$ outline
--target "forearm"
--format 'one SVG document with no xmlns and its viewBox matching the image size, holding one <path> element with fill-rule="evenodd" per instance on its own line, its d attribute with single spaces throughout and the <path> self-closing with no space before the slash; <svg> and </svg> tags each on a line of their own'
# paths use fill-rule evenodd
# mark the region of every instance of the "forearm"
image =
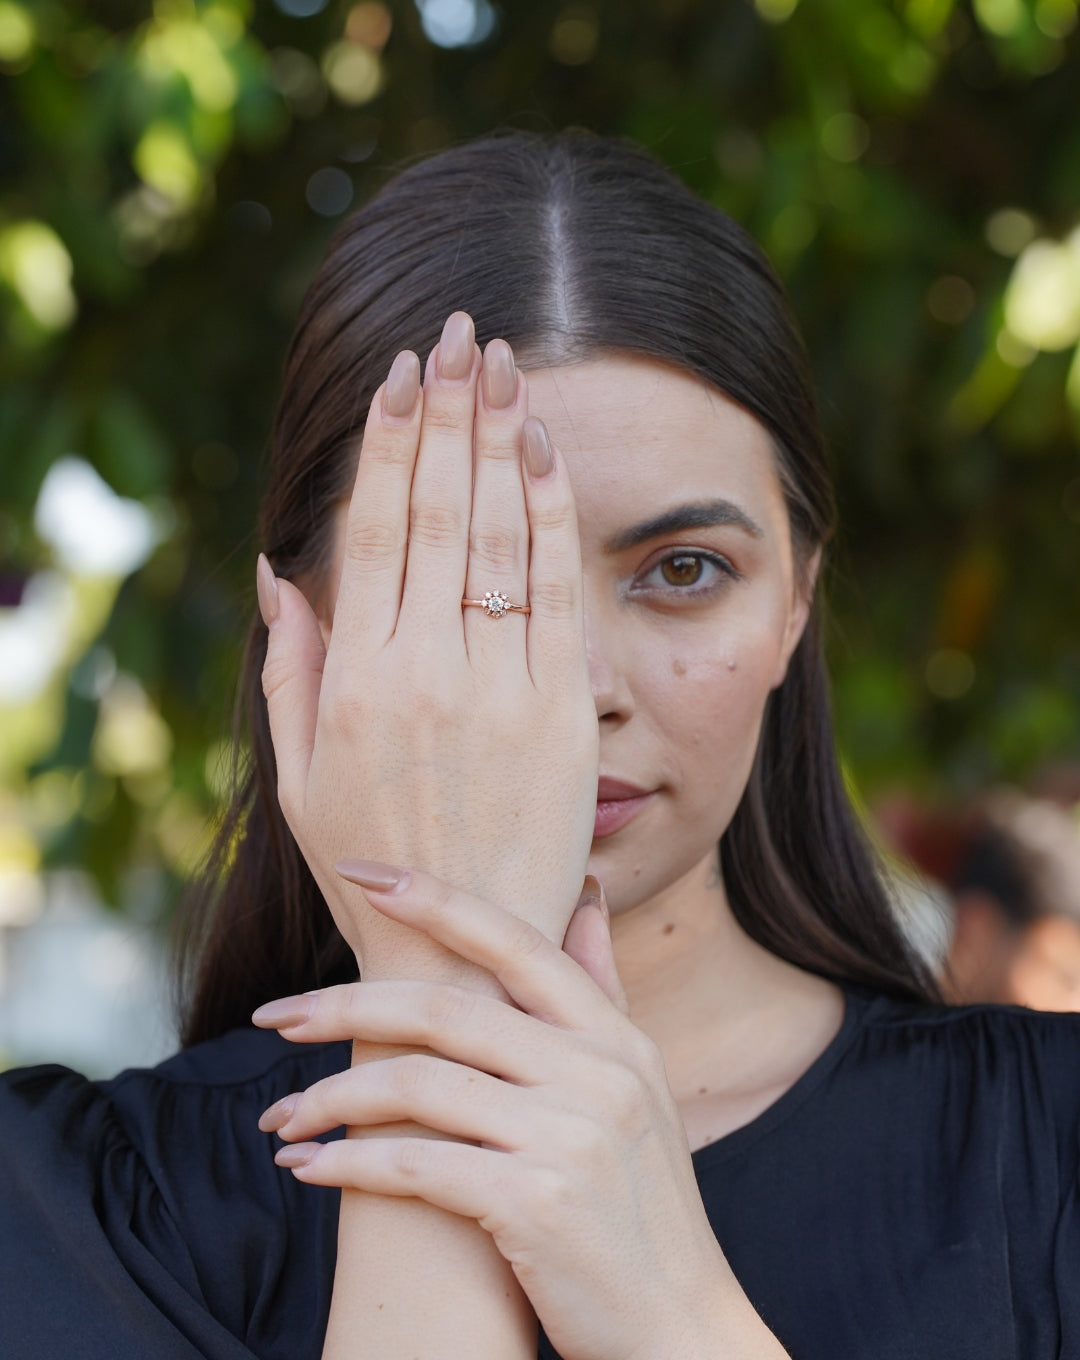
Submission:
<svg viewBox="0 0 1080 1360">
<path fill-rule="evenodd" d="M 337 1257 L 330 1315 L 323 1352 L 323 1360 L 536 1360 L 537 1334 L 536 1318 L 509 1266 L 479 1224 L 418 1200 L 342 1190 Z M 421 977 L 506 996 L 491 975 L 412 932 L 404 932 L 400 949 L 383 949 L 367 963 L 369 977 Z M 348 1137 L 388 1136 L 445 1137 L 411 1123 L 348 1130 Z M 353 1048 L 353 1065 L 418 1050 L 356 1042 Z"/>
</svg>

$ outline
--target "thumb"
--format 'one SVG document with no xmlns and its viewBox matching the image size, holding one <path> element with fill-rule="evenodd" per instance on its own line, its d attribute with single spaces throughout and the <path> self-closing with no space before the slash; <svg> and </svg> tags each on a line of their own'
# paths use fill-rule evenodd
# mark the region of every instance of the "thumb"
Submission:
<svg viewBox="0 0 1080 1360">
<path fill-rule="evenodd" d="M 572 916 L 564 938 L 563 949 L 592 979 L 616 1007 L 624 1014 L 629 1014 L 628 1002 L 617 971 L 612 946 L 610 928 L 610 914 L 602 885 L 594 876 L 587 874 L 577 908 Z"/>
<path fill-rule="evenodd" d="M 283 810 L 302 808 L 314 744 L 320 689 L 326 654 L 318 621 L 302 592 L 289 581 L 275 577 L 266 556 L 260 553 L 257 570 L 257 583 L 260 611 L 268 629 L 267 651 L 261 675 L 277 767 L 278 798 Z"/>
</svg>

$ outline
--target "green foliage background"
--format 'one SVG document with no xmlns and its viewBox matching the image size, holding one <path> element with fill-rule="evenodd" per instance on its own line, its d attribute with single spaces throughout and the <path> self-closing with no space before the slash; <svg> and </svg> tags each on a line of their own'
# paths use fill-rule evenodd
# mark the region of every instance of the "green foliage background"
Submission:
<svg viewBox="0 0 1080 1360">
<path fill-rule="evenodd" d="M 1080 49 L 1074 0 L 595 0 L 592 4 L 466 0 L 355 4 L 259 0 L 97 0 L 0 0 L 0 474 L 6 611 L 16 610 L 22 583 L 50 566 L 50 547 L 34 529 L 34 504 L 47 469 L 66 453 L 88 460 L 116 492 L 152 507 L 162 541 L 133 576 L 70 579 L 78 603 L 61 662 L 38 695 L 0 709 L 0 865 L 30 873 L 67 862 L 89 866 L 112 905 L 131 906 L 154 880 L 162 901 L 199 855 L 215 807 L 240 634 L 254 604 L 254 510 L 279 370 L 297 305 L 338 220 L 412 156 L 505 125 L 545 130 L 574 124 L 637 138 L 758 236 L 784 276 L 808 340 L 837 469 L 844 530 L 831 583 L 837 718 L 852 778 L 868 794 L 900 783 L 926 794 L 964 791 L 1080 750 L 1080 637 L 1077 626 L 1080 360 L 1080 134 Z"/>
</svg>

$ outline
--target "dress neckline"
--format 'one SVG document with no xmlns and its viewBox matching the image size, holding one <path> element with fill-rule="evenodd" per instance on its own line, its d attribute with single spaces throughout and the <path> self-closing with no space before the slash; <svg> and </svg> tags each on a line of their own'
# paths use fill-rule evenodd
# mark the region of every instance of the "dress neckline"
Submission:
<svg viewBox="0 0 1080 1360">
<path fill-rule="evenodd" d="M 795 1082 L 764 1110 L 748 1122 L 692 1152 L 692 1159 L 696 1170 L 721 1162 L 745 1150 L 748 1146 L 771 1133 L 809 1099 L 826 1080 L 842 1059 L 860 1030 L 871 998 L 840 983 L 844 1000 L 844 1010 L 840 1026 L 835 1036 Z"/>
</svg>

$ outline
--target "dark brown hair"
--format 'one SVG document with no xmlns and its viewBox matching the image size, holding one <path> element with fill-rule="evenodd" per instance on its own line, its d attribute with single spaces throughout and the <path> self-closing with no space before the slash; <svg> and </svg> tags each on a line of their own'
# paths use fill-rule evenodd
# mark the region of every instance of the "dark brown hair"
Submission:
<svg viewBox="0 0 1080 1360">
<path fill-rule="evenodd" d="M 524 368 L 620 351 L 674 364 L 714 385 L 756 417 L 772 436 L 797 556 L 803 561 L 833 534 L 834 514 L 830 479 L 805 356 L 781 287 L 761 252 L 742 229 L 637 147 L 587 134 L 569 133 L 546 138 L 512 134 L 461 145 L 404 170 L 341 228 L 303 304 L 287 361 L 273 436 L 269 483 L 259 519 L 260 540 L 276 572 L 316 592 L 328 564 L 330 510 L 351 488 L 359 435 L 371 400 L 397 352 L 408 347 L 426 356 L 452 310 L 469 311 L 481 346 L 496 335 L 509 341 Z M 929 998 L 934 986 L 902 936 L 843 788 L 835 753 L 816 608 L 781 686 L 770 698 L 753 773 L 720 850 L 732 911 L 750 936 L 799 967 L 901 997 Z M 248 1022 L 252 1008 L 268 999 L 355 977 L 355 967 L 277 806 L 275 762 L 260 682 L 267 632 L 254 609 L 245 648 L 236 726 L 235 790 L 209 859 L 182 907 L 186 933 L 183 1041 L 188 1045 Z"/>
</svg>

